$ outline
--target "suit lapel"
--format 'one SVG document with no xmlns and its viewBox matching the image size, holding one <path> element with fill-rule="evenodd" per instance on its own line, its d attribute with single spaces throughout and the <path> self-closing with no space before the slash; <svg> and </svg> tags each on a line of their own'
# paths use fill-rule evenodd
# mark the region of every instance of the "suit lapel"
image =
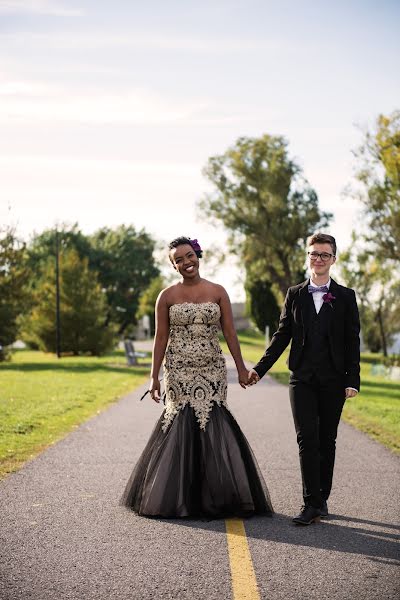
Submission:
<svg viewBox="0 0 400 600">
<path fill-rule="evenodd" d="M 329 309 L 330 316 L 329 329 L 331 330 L 335 320 L 336 316 L 337 316 L 336 303 L 341 301 L 341 293 L 339 285 L 331 278 L 331 281 L 329 291 L 333 295 L 335 299 L 331 301 L 331 305 L 327 304 L 325 309 Z"/>
<path fill-rule="evenodd" d="M 331 278 L 331 281 L 329 290 L 334 297 L 337 298 L 339 294 L 340 297 L 340 288 L 338 284 Z M 334 304 L 335 300 L 331 303 Z"/>
<path fill-rule="evenodd" d="M 312 320 L 315 315 L 315 307 L 312 296 L 308 291 L 308 286 L 310 281 L 308 278 L 302 285 L 299 289 L 299 300 L 302 318 L 304 330 L 306 331 L 309 327 Z"/>
</svg>

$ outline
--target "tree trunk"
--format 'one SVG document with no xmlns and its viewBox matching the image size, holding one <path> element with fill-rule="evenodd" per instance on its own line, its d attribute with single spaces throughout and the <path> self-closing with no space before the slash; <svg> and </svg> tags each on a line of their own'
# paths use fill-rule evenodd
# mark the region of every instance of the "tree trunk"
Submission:
<svg viewBox="0 0 400 600">
<path fill-rule="evenodd" d="M 130 321 L 129 320 L 125 320 L 121 325 L 118 331 L 118 335 L 121 337 L 128 325 L 130 325 Z"/>
</svg>

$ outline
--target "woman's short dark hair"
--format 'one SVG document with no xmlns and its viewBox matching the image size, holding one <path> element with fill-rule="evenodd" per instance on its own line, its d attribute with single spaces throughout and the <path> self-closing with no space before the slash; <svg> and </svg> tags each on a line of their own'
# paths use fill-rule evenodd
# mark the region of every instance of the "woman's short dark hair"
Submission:
<svg viewBox="0 0 400 600">
<path fill-rule="evenodd" d="M 322 232 L 317 232 L 309 237 L 307 241 L 307 246 L 310 246 L 317 243 L 322 244 L 322 243 L 326 243 L 331 245 L 333 255 L 336 256 L 337 249 L 336 242 L 334 237 L 328 234 L 320 233 Z"/>
<path fill-rule="evenodd" d="M 181 236 L 180 236 L 171 241 L 168 246 L 169 250 L 169 256 L 171 250 L 181 245 L 189 245 L 193 247 L 192 241 L 189 237 Z M 202 250 L 194 250 L 198 258 L 202 258 Z"/>
</svg>

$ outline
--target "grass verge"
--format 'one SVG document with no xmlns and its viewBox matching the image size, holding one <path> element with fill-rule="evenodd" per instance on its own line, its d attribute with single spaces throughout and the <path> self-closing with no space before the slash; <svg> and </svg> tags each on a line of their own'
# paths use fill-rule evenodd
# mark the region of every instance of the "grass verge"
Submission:
<svg viewBox="0 0 400 600">
<path fill-rule="evenodd" d="M 356 397 L 346 401 L 343 412 L 343 419 L 381 443 L 396 453 L 400 453 L 400 382 L 387 380 L 381 377 L 371 375 L 371 367 L 373 362 L 380 362 L 382 356 L 369 354 L 361 355 L 361 391 Z M 251 331 L 246 331 L 238 333 L 243 355 L 245 360 L 254 363 L 259 360 L 265 349 L 264 335 Z M 287 349 L 268 373 L 282 384 L 288 384 L 289 378 L 289 373 L 286 363 L 288 351 Z M 226 342 L 220 342 L 224 352 L 229 353 Z"/>
<path fill-rule="evenodd" d="M 11 362 L 0 363 L 0 478 L 13 471 L 17 470 L 26 460 L 34 457 L 45 448 L 63 437 L 75 427 L 95 414 L 100 412 L 123 395 L 131 391 L 146 381 L 149 370 L 148 365 L 127 368 L 124 353 L 117 351 L 103 357 L 65 357 L 58 359 L 52 355 L 35 351 L 19 350 L 14 353 Z"/>
</svg>

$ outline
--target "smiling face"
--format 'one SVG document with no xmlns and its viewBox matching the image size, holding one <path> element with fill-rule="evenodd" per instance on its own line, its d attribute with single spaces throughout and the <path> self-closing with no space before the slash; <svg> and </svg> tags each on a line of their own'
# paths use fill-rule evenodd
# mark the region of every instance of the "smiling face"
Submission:
<svg viewBox="0 0 400 600">
<path fill-rule="evenodd" d="M 328 281 L 330 269 L 336 260 L 336 258 L 333 254 L 333 250 L 331 244 L 327 243 L 316 243 L 309 246 L 308 251 L 308 263 L 313 281 L 322 281 L 320 280 Z M 322 253 L 323 258 L 320 257 Z"/>
<path fill-rule="evenodd" d="M 181 274 L 184 279 L 193 279 L 199 275 L 199 260 L 191 245 L 187 244 L 182 244 L 170 250 L 170 259 L 175 269 Z"/>
</svg>

